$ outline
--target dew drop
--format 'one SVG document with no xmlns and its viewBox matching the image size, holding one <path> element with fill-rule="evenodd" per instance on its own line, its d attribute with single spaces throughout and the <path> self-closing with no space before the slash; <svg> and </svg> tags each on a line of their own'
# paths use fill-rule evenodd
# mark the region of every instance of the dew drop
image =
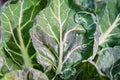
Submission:
<svg viewBox="0 0 120 80">
<path fill-rule="evenodd" d="M 80 35 L 76 34 L 76 38 L 77 37 Z"/>
<path fill-rule="evenodd" d="M 64 46 L 65 48 L 67 45 L 67 43 L 65 43 Z"/>
</svg>

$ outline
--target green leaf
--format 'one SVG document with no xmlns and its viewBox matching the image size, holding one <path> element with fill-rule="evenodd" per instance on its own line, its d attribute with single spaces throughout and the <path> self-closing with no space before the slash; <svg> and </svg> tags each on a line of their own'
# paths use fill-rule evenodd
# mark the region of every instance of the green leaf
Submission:
<svg viewBox="0 0 120 80">
<path fill-rule="evenodd" d="M 103 16 L 106 8 L 107 0 L 73 0 L 75 1 L 75 5 L 76 4 L 80 7 L 82 7 L 80 8 L 84 11 L 89 11 L 94 13 L 97 14 L 98 18 L 99 16 L 99 21 L 101 21 L 101 19 Z"/>
<path fill-rule="evenodd" d="M 99 42 L 100 40 L 99 45 L 105 44 L 103 43 L 108 44 L 109 42 L 109 46 L 113 46 L 117 44 L 119 44 L 119 40 L 120 38 L 119 33 L 120 35 L 119 31 L 120 33 L 119 23 L 120 25 L 119 21 L 120 23 L 120 13 L 119 15 L 120 11 L 119 9 L 120 3 L 120 1 L 118 0 L 108 0 L 107 7 L 107 8 L 101 22 L 99 27 L 100 29 L 101 34 L 99 40 Z"/>
<path fill-rule="evenodd" d="M 36 56 L 36 52 L 32 44 L 32 42 L 29 34 L 29 30 L 32 26 L 34 21 L 34 18 L 39 11 L 43 9 L 46 5 L 46 1 L 40 0 L 11 0 L 2 7 L 1 19 L 2 27 L 2 36 L 1 51 L 5 60 L 6 64 L 5 62 L 6 69 L 7 67 L 9 72 L 10 71 L 16 69 L 22 69 L 31 67 L 38 68 L 40 69 L 41 67 L 38 63 L 35 56 Z M 10 64 L 12 65 L 9 65 Z M 38 66 L 40 67 L 37 67 Z"/>
<path fill-rule="evenodd" d="M 88 62 L 84 62 L 86 63 L 79 63 L 75 66 L 76 70 L 76 74 L 72 77 L 68 80 L 109 80 L 109 78 L 105 77 L 100 75 L 95 67 L 95 66 Z"/>
<path fill-rule="evenodd" d="M 70 68 L 66 69 L 62 72 L 60 76 L 61 78 L 66 80 L 70 79 L 71 76 L 75 75 L 76 71 L 76 69 L 70 69 L 72 68 L 68 69 Z"/>
<path fill-rule="evenodd" d="M 119 80 L 120 78 L 120 59 L 118 60 L 117 60 L 115 64 L 114 64 L 112 69 L 111 72 L 111 73 L 113 77 L 112 76 L 113 80 Z"/>
<path fill-rule="evenodd" d="M 120 80 L 118 79 L 113 79 L 114 78 L 116 77 L 117 78 L 117 75 L 118 77 L 120 71 L 118 67 L 119 67 L 120 61 L 119 62 L 120 58 L 120 46 L 116 46 L 113 48 L 105 48 L 100 51 L 98 61 L 97 59 L 97 64 L 99 68 L 100 68 L 102 72 L 104 72 L 106 76 L 112 79 L 114 80 Z"/>
<path fill-rule="evenodd" d="M 106 7 L 105 13 L 100 23 L 99 27 L 101 35 L 100 36 L 99 41 L 99 45 L 102 46 L 98 55 L 99 55 L 97 62 L 98 67 L 100 68 L 102 72 L 104 72 L 105 75 L 111 79 L 115 80 L 119 80 L 119 67 L 118 69 L 119 65 L 120 53 L 119 49 L 120 47 L 118 45 L 120 41 L 120 27 L 119 29 L 120 25 L 119 27 L 120 21 L 120 9 L 119 11 L 120 1 L 118 0 L 108 0 L 107 5 L 107 9 Z"/>
<path fill-rule="evenodd" d="M 78 7 L 75 8 L 74 3 L 70 3 L 73 1 L 67 0 L 50 0 L 48 7 L 47 7 L 38 14 L 36 18 L 36 21 L 33 28 L 30 31 L 33 43 L 34 46 L 37 52 L 37 57 L 40 64 L 44 65 L 45 69 L 46 70 L 48 66 L 54 67 L 56 71 L 56 74 L 59 74 L 63 71 L 68 68 L 71 68 L 72 65 L 78 61 L 89 58 L 92 55 L 93 51 L 94 38 L 94 34 L 96 30 L 96 16 L 92 13 L 88 11 L 80 11 L 82 10 Z"/>
<path fill-rule="evenodd" d="M 47 76 L 43 73 L 42 72 L 32 68 L 27 68 L 29 69 L 19 70 L 13 71 L 9 73 L 8 73 L 0 80 L 48 80 Z"/>
</svg>

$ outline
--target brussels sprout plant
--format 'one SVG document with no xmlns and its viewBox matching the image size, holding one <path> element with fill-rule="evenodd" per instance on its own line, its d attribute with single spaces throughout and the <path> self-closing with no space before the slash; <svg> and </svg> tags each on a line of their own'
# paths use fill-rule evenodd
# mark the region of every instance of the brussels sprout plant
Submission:
<svg viewBox="0 0 120 80">
<path fill-rule="evenodd" d="M 119 15 L 120 1 L 118 0 L 9 0 L 3 5 L 0 10 L 1 28 L 0 52 L 0 79 L 3 80 L 119 80 L 120 78 L 120 25 L 119 27 L 120 21 L 120 13 Z"/>
</svg>

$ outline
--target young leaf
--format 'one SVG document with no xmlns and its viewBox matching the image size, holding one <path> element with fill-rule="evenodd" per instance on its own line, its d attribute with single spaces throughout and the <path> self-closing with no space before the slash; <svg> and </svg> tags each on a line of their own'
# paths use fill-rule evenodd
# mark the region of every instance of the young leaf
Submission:
<svg viewBox="0 0 120 80">
<path fill-rule="evenodd" d="M 73 0 L 75 1 L 75 5 L 76 4 L 80 7 L 81 7 L 82 10 L 87 11 L 85 10 L 96 13 L 98 15 L 99 19 L 100 22 L 101 20 L 101 19 L 104 14 L 104 12 L 106 8 L 107 0 Z"/>
<path fill-rule="evenodd" d="M 36 51 L 35 51 L 33 46 L 31 40 L 29 33 L 29 29 L 32 27 L 34 16 L 35 18 L 36 14 L 46 6 L 46 1 L 40 0 L 11 0 L 3 6 L 1 15 L 2 31 L 2 37 L 1 50 L 5 60 L 6 64 L 5 64 L 8 69 L 8 70 L 12 70 L 16 69 L 25 68 L 33 67 L 38 68 L 36 67 L 40 64 L 37 63 L 35 55 Z M 7 65 L 10 64 L 12 65 Z M 40 66 L 39 68 L 41 68 Z"/>
</svg>

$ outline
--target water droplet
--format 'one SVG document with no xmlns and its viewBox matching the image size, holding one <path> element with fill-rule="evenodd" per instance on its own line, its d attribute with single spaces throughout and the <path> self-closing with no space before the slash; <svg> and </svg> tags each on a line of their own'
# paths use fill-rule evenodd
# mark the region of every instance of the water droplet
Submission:
<svg viewBox="0 0 120 80">
<path fill-rule="evenodd" d="M 76 34 L 76 38 L 77 37 L 80 35 Z"/>
<path fill-rule="evenodd" d="M 64 46 L 65 48 L 67 45 L 67 43 L 65 43 Z"/>
</svg>

